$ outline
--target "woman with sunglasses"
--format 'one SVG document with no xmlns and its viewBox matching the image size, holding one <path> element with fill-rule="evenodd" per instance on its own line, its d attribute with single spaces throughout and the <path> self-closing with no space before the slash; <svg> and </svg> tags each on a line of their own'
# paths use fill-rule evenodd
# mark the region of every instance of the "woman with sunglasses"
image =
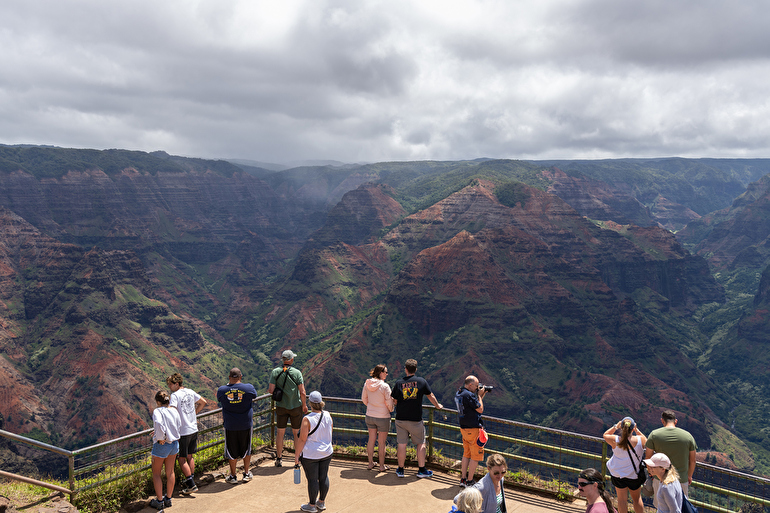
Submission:
<svg viewBox="0 0 770 513">
<path fill-rule="evenodd" d="M 682 509 L 683 493 L 676 468 L 672 466 L 670 459 L 664 453 L 655 453 L 648 459 L 644 460 L 651 475 L 658 479 L 660 483 L 655 492 L 655 505 L 659 513 L 681 513 Z"/>
<path fill-rule="evenodd" d="M 603 477 L 600 472 L 593 468 L 589 468 L 580 472 L 578 479 L 578 491 L 580 496 L 585 498 L 587 503 L 586 513 L 614 513 L 615 509 L 609 492 L 605 489 Z"/>
<path fill-rule="evenodd" d="M 393 409 L 390 386 L 384 381 L 388 373 L 387 367 L 383 364 L 377 364 L 370 373 L 370 378 L 366 380 L 362 392 L 362 401 L 367 406 L 365 421 L 369 432 L 369 436 L 367 445 L 368 469 L 372 470 L 375 466 L 373 458 L 375 442 L 378 442 L 378 451 L 379 471 L 384 472 L 389 469 L 385 464 L 386 442 L 391 420 L 391 413 Z"/>
<path fill-rule="evenodd" d="M 634 420 L 630 417 L 625 417 L 621 421 L 607 429 L 603 435 L 604 440 L 612 447 L 613 455 L 607 463 L 607 469 L 611 475 L 611 481 L 616 490 L 618 501 L 618 513 L 628 513 L 628 497 L 629 489 L 635 513 L 644 513 L 644 507 L 641 496 L 641 487 L 647 478 L 642 465 L 647 437 L 640 432 Z M 620 435 L 615 434 L 619 429 Z"/>
<path fill-rule="evenodd" d="M 480 491 L 482 498 L 482 506 L 478 513 L 506 513 L 506 507 L 504 493 L 503 480 L 504 476 L 507 471 L 507 465 L 505 460 L 500 454 L 492 454 L 486 459 L 487 474 L 472 487 Z M 454 498 L 454 503 L 457 504 L 460 496 L 460 494 Z"/>
</svg>

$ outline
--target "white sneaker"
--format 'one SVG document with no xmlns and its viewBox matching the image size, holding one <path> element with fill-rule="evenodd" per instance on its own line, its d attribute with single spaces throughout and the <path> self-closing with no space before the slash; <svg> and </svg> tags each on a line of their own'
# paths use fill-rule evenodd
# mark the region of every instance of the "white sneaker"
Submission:
<svg viewBox="0 0 770 513">
<path fill-rule="evenodd" d="M 237 484 L 238 482 L 237 476 L 233 475 L 231 475 L 226 478 L 226 482 L 230 484 Z"/>
</svg>

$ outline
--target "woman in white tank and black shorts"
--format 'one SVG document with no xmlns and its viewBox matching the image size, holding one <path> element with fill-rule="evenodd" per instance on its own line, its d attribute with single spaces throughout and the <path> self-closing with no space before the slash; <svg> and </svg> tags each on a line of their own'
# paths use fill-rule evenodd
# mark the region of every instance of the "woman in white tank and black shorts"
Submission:
<svg viewBox="0 0 770 513">
<path fill-rule="evenodd" d="M 628 493 L 630 492 L 635 513 L 644 513 L 644 507 L 641 497 L 641 487 L 646 479 L 646 474 L 641 465 L 644 458 L 644 449 L 647 439 L 645 435 L 641 433 L 631 417 L 626 417 L 608 429 L 603 436 L 604 440 L 612 447 L 613 455 L 607 463 L 607 469 L 611 475 L 611 480 L 616 490 L 618 499 L 618 513 L 628 513 Z M 620 429 L 620 435 L 614 434 Z"/>
</svg>

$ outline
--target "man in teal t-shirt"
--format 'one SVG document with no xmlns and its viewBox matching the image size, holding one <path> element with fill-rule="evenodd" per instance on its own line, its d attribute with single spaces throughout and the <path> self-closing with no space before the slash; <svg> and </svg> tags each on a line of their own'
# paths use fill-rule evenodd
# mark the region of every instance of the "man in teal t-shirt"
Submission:
<svg viewBox="0 0 770 513">
<path fill-rule="evenodd" d="M 654 430 L 650 433 L 646 445 L 646 458 L 648 459 L 655 453 L 662 453 L 666 455 L 677 470 L 684 495 L 688 495 L 688 489 L 695 471 L 697 446 L 693 436 L 687 431 L 676 426 L 678 421 L 675 413 L 671 410 L 667 410 L 662 413 L 661 420 L 664 426 Z M 653 484 L 658 484 L 656 479 Z"/>
<path fill-rule="evenodd" d="M 283 391 L 283 396 L 281 400 L 276 402 L 277 431 L 275 467 L 282 467 L 282 455 L 285 431 L 290 418 L 295 442 L 298 436 L 301 425 L 303 414 L 307 414 L 306 393 L 302 373 L 292 365 L 297 354 L 288 349 L 282 352 L 282 366 L 275 368 L 271 373 L 269 382 L 268 393 L 272 394 L 277 387 Z"/>
</svg>

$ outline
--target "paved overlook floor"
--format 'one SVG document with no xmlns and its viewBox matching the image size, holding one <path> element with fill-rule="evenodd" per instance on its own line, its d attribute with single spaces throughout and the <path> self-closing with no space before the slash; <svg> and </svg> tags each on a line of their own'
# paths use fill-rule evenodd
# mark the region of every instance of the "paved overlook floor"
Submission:
<svg viewBox="0 0 770 513">
<path fill-rule="evenodd" d="M 396 478 L 393 465 L 388 472 L 367 471 L 366 462 L 333 459 L 329 470 L 330 488 L 326 501 L 327 513 L 380 512 L 446 513 L 451 509 L 452 499 L 460 490 L 457 474 L 451 475 L 435 471 L 433 478 L 419 479 L 415 477 L 416 468 L 407 468 L 407 478 Z M 173 496 L 173 508 L 167 508 L 165 513 L 301 513 L 300 505 L 307 502 L 307 490 L 304 473 L 300 485 L 293 484 L 293 466 L 273 467 L 273 459 L 261 459 L 258 465 L 251 465 L 254 478 L 251 482 L 232 485 L 225 483 L 221 471 L 212 473 L 216 479 L 200 487 L 199 491 L 189 496 Z M 509 513 L 584 513 L 585 503 L 579 500 L 573 503 L 566 503 L 533 494 L 507 489 L 506 498 Z M 152 513 L 157 510 L 144 506 L 140 513 Z M 239 480 L 242 475 L 239 467 Z"/>
</svg>

